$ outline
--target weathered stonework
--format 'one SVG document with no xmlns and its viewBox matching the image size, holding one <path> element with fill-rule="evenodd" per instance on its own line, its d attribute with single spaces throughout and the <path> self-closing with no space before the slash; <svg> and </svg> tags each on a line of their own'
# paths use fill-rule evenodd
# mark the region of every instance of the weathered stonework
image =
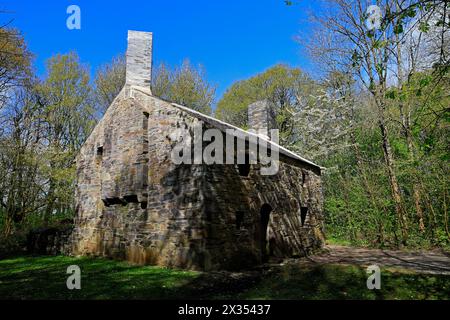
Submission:
<svg viewBox="0 0 450 320">
<path fill-rule="evenodd" d="M 131 261 L 137 263 L 205 270 L 234 269 L 256 265 L 271 257 L 281 258 L 304 255 L 320 247 L 324 240 L 322 232 L 323 223 L 320 167 L 285 150 L 280 153 L 279 173 L 271 176 L 260 175 L 260 164 L 250 165 L 244 170 L 238 165 L 175 164 L 171 159 L 171 152 L 176 142 L 173 138 L 173 132 L 180 128 L 193 131 L 195 126 L 202 125 L 204 129 L 217 128 L 223 131 L 230 126 L 222 122 L 152 96 L 149 89 L 126 85 L 107 111 L 83 146 L 77 160 L 77 214 L 71 240 L 73 254 L 104 256 Z"/>
<path fill-rule="evenodd" d="M 56 255 L 61 254 L 71 254 L 71 244 L 70 239 L 73 229 L 72 223 L 66 225 L 62 224 L 57 226 L 44 228 L 33 229 L 27 234 L 26 245 L 28 253 Z"/>
<path fill-rule="evenodd" d="M 128 85 L 140 86 L 150 88 L 152 67 L 152 33 L 148 32 L 132 31 L 128 31 L 128 46 L 126 54 L 126 81 Z"/>
<path fill-rule="evenodd" d="M 249 127 L 257 131 L 268 135 L 271 129 L 276 129 L 275 112 L 273 108 L 268 100 L 260 100 L 262 101 L 257 101 L 253 103 L 248 106 L 248 121 Z"/>
</svg>

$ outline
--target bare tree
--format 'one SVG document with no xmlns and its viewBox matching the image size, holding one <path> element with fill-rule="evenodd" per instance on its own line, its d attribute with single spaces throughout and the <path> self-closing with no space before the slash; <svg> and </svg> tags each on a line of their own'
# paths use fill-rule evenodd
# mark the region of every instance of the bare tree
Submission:
<svg viewBox="0 0 450 320">
<path fill-rule="evenodd" d="M 114 58 L 111 62 L 104 65 L 97 71 L 96 76 L 94 81 L 95 85 L 95 91 L 97 107 L 100 114 L 103 114 L 113 101 L 115 97 L 119 94 L 125 83 L 125 74 L 126 68 L 125 57 L 122 55 Z"/>
</svg>

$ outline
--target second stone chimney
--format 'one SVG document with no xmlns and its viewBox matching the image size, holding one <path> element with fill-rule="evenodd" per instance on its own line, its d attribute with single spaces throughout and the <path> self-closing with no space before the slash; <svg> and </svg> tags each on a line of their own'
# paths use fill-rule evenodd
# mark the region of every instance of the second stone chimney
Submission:
<svg viewBox="0 0 450 320">
<path fill-rule="evenodd" d="M 252 129 L 265 136 L 269 136 L 270 130 L 276 128 L 275 111 L 271 103 L 267 100 L 263 100 L 252 103 L 248 107 L 248 121 L 249 129 Z"/>
<path fill-rule="evenodd" d="M 150 89 L 152 69 L 152 33 L 150 32 L 133 31 L 129 30 L 128 33 L 128 45 L 126 55 L 126 84 L 132 86 L 138 86 Z"/>
</svg>

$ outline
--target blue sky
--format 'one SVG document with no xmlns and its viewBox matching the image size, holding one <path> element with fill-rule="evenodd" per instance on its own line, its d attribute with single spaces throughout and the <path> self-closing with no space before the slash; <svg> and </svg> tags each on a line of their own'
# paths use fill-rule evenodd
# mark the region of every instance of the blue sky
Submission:
<svg viewBox="0 0 450 320">
<path fill-rule="evenodd" d="M 109 61 L 118 54 L 126 51 L 127 29 L 153 32 L 153 60 L 155 65 L 162 61 L 172 65 L 179 65 L 185 57 L 195 64 L 202 64 L 205 68 L 209 80 L 217 86 L 217 99 L 234 81 L 247 78 L 277 63 L 286 63 L 312 71 L 306 55 L 302 54 L 300 46 L 293 39 L 300 30 L 305 31 L 308 10 L 314 10 L 314 1 L 296 1 L 296 5 L 286 6 L 283 0 L 207 0 L 191 1 L 173 0 L 169 1 L 135 0 L 108 1 L 90 0 L 70 0 L 45 1 L 3 0 L 0 9 L 13 12 L 2 16 L 3 21 L 13 17 L 12 25 L 20 29 L 23 33 L 31 51 L 35 54 L 35 66 L 39 75 L 44 75 L 45 60 L 54 54 L 75 51 L 79 54 L 81 61 L 90 65 L 92 75 L 98 66 Z M 81 8 L 81 30 L 70 30 L 66 28 L 67 7 L 73 3 Z"/>
</svg>

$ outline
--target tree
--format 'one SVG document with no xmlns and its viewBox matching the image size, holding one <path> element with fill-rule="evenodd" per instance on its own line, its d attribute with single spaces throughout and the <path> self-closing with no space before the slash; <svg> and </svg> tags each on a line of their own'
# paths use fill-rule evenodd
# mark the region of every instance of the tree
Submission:
<svg viewBox="0 0 450 320">
<path fill-rule="evenodd" d="M 80 64 L 78 56 L 74 53 L 62 55 L 56 55 L 47 61 L 47 78 L 37 86 L 36 90 L 42 112 L 41 118 L 43 129 L 41 138 L 46 150 L 45 155 L 46 165 L 41 169 L 46 178 L 46 219 L 55 212 L 65 212 L 73 209 L 73 188 L 75 173 L 74 159 L 78 151 L 90 133 L 95 123 L 91 89 L 89 82 L 89 74 L 87 68 Z"/>
<path fill-rule="evenodd" d="M 208 83 L 206 79 L 205 72 L 202 66 L 194 68 L 188 60 L 184 60 L 181 66 L 170 71 L 166 65 L 162 64 L 157 68 L 153 77 L 152 86 L 153 94 L 163 99 L 183 105 L 200 112 L 209 115 L 211 114 L 211 106 L 214 100 L 215 91 L 215 87 Z"/>
<path fill-rule="evenodd" d="M 42 178 L 39 171 L 42 158 L 42 149 L 40 143 L 41 124 L 38 118 L 38 111 L 36 97 L 27 87 L 20 87 L 12 91 L 5 107 L 5 114 L 1 123 L 8 133 L 0 138 L 0 210 L 4 213 L 3 230 L 4 236 L 9 236 L 13 231 L 14 224 L 19 224 L 25 220 L 29 214 L 36 212 L 42 205 L 42 199 L 43 191 L 39 183 Z"/>
<path fill-rule="evenodd" d="M 309 158 L 319 162 L 330 157 L 335 153 L 348 149 L 351 145 L 350 135 L 353 129 L 355 98 L 352 89 L 352 80 L 345 74 L 335 72 L 330 74 L 322 83 L 318 83 L 316 90 L 308 98 L 308 103 L 303 104 L 301 109 L 292 113 L 292 120 L 296 134 L 296 138 L 289 147 L 293 150 Z"/>
<path fill-rule="evenodd" d="M 32 216 L 38 221 L 42 216 L 44 223 L 48 223 L 55 216 L 63 215 L 70 216 L 74 210 L 75 156 L 91 131 L 95 123 L 91 88 L 89 82 L 89 74 L 87 68 L 79 63 L 78 56 L 74 53 L 63 55 L 57 55 L 47 60 L 47 75 L 42 81 L 31 77 L 25 80 L 23 85 L 9 89 L 7 102 L 2 113 L 1 124 L 4 130 L 0 138 L 0 212 L 4 216 L 3 232 L 7 237 L 14 232 L 14 226 L 21 226 Z"/>
<path fill-rule="evenodd" d="M 7 237 L 13 230 L 14 223 L 22 221 L 28 212 L 34 208 L 33 202 L 39 191 L 30 184 L 36 177 L 36 165 L 34 153 L 30 152 L 30 145 L 34 145 L 33 138 L 33 100 L 27 89 L 32 81 L 31 72 L 31 55 L 22 36 L 17 30 L 4 26 L 0 28 L 0 153 L 0 213 L 4 217 L 3 232 Z"/>
<path fill-rule="evenodd" d="M 181 66 L 172 70 L 162 62 L 154 71 L 152 77 L 152 93 L 160 98 L 183 105 L 206 114 L 211 114 L 211 106 L 214 100 L 215 91 L 215 87 L 208 83 L 203 66 L 193 67 L 188 60 L 185 60 Z M 125 84 L 125 80 L 126 62 L 124 56 L 119 56 L 100 68 L 97 72 L 95 80 L 95 93 L 100 112 L 104 112 L 109 106 Z"/>
<path fill-rule="evenodd" d="M 324 2 L 327 8 L 312 18 L 317 28 L 311 37 L 306 36 L 301 40 L 308 39 L 306 45 L 310 53 L 325 71 L 337 71 L 352 74 L 361 93 L 369 93 L 366 104 L 370 110 L 374 110 L 379 131 L 379 141 L 391 192 L 391 196 L 397 217 L 396 221 L 401 233 L 401 242 L 405 245 L 411 232 L 407 207 L 409 203 L 408 197 L 410 185 L 419 229 L 425 231 L 422 195 L 429 193 L 420 186 L 417 139 L 424 128 L 414 126 L 423 115 L 416 112 L 425 108 L 418 103 L 417 96 L 425 93 L 424 86 L 428 81 L 422 78 L 422 85 L 417 86 L 417 73 L 420 72 L 419 62 L 423 62 L 417 53 L 426 47 L 427 57 L 428 70 L 432 65 L 437 72 L 432 72 L 431 82 L 440 88 L 448 70 L 448 51 L 445 47 L 449 37 L 445 32 L 448 28 L 446 10 L 448 3 L 444 1 L 385 1 L 379 4 L 382 15 L 378 28 L 369 28 L 364 24 L 370 17 L 362 1 L 329 0 Z M 434 102 L 443 101 L 446 95 L 437 97 L 427 90 L 428 98 L 435 97 Z M 442 121 L 442 108 L 433 113 L 436 121 Z M 437 28 L 432 34 L 426 34 L 432 29 L 431 20 Z"/>
<path fill-rule="evenodd" d="M 249 79 L 237 82 L 230 87 L 218 103 L 215 115 L 218 118 L 240 127 L 247 128 L 247 109 L 249 104 L 259 100 L 268 99 L 276 108 L 276 118 L 277 126 L 280 131 L 280 140 L 283 145 L 288 146 L 296 143 L 299 138 L 299 133 L 295 128 L 294 114 L 298 113 L 302 108 L 310 103 L 314 93 L 316 93 L 319 85 L 300 69 L 280 64 L 270 68 L 264 72 L 257 75 Z"/>
<path fill-rule="evenodd" d="M 1 27 L 0 30 L 0 109 L 5 105 L 9 90 L 13 88 L 21 85 L 30 78 L 31 72 L 31 54 L 28 49 L 22 36 L 17 30 L 11 28 Z"/>
<path fill-rule="evenodd" d="M 96 74 L 95 80 L 94 81 L 95 85 L 96 101 L 100 113 L 103 114 L 113 101 L 115 97 L 119 94 L 125 83 L 125 79 L 126 65 L 124 56 L 119 56 L 114 58 L 111 62 L 100 67 Z"/>
</svg>

